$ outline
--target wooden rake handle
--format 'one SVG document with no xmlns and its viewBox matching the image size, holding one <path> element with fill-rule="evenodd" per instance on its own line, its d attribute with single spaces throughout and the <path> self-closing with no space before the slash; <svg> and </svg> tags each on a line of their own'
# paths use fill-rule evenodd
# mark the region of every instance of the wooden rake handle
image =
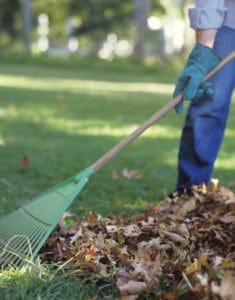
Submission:
<svg viewBox="0 0 235 300">
<path fill-rule="evenodd" d="M 182 101 L 182 95 L 178 95 L 170 101 L 163 107 L 158 111 L 155 113 L 135 130 L 128 136 L 125 138 L 115 146 L 102 156 L 89 167 L 94 171 L 96 171 L 106 164 L 106 163 L 114 157 L 123 149 L 128 145 L 152 125 L 166 114 L 178 104 Z M 229 62 L 233 59 L 235 58 L 235 50 L 232 52 L 227 56 L 210 72 L 206 75 L 202 82 L 205 82 L 221 69 Z"/>
</svg>

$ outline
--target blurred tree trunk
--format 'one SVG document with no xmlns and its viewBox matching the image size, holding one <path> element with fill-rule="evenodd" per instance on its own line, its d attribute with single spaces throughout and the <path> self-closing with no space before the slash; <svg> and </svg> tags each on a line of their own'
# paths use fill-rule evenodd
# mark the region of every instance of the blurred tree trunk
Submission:
<svg viewBox="0 0 235 300">
<path fill-rule="evenodd" d="M 189 8 L 194 6 L 195 1 L 191 0 L 182 0 L 181 7 L 181 13 L 182 19 L 183 19 L 185 24 L 184 39 L 184 44 L 183 48 L 181 52 L 182 55 L 188 55 L 195 41 L 195 36 L 192 29 L 190 28 L 190 24 L 188 14 L 188 10 Z"/>
<path fill-rule="evenodd" d="M 136 37 L 134 53 L 137 58 L 142 58 L 144 57 L 146 53 L 146 49 L 145 47 L 146 43 L 147 23 L 148 18 L 150 14 L 151 8 L 151 4 L 150 0 L 134 0 L 134 10 L 135 14 L 134 17 L 136 33 Z"/>
<path fill-rule="evenodd" d="M 31 20 L 31 0 L 22 0 L 22 4 L 23 22 L 23 41 L 25 52 L 29 54 L 31 53 L 31 31 L 32 27 Z"/>
</svg>

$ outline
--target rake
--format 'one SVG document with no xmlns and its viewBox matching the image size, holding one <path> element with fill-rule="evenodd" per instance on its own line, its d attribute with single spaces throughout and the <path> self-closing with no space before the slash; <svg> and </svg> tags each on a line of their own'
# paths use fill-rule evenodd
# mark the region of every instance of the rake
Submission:
<svg viewBox="0 0 235 300">
<path fill-rule="evenodd" d="M 102 156 L 90 166 L 78 174 L 56 185 L 44 193 L 40 195 L 33 201 L 29 204 L 22 207 L 12 213 L 5 216 L 0 219 L 0 264 L 2 267 L 13 266 L 20 266 L 26 263 L 30 263 L 37 254 L 57 224 L 61 217 L 86 184 L 92 175 L 120 152 L 124 148 L 178 104 L 182 101 L 182 96 L 178 95 L 164 106 L 164 107 L 154 114 L 127 137 Z M 235 58 L 235 50 L 230 54 L 214 69 L 204 78 L 203 83 L 210 78 L 226 64 L 230 61 Z"/>
</svg>

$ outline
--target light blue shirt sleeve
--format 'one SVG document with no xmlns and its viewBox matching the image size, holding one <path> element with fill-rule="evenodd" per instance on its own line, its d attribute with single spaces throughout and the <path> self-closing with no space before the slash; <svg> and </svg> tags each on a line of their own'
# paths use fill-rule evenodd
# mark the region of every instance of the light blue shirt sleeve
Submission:
<svg viewBox="0 0 235 300">
<path fill-rule="evenodd" d="M 190 26 L 194 29 L 196 30 L 200 29 L 219 28 L 222 26 L 226 17 L 227 10 L 225 4 L 225 0 L 196 0 L 195 3 L 195 8 L 189 9 Z"/>
</svg>

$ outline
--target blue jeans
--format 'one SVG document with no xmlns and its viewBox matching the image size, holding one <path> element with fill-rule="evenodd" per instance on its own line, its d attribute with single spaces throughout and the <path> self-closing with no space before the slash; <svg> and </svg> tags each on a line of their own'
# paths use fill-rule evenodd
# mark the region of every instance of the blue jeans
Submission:
<svg viewBox="0 0 235 300">
<path fill-rule="evenodd" d="M 212 174 L 215 160 L 222 142 L 228 116 L 232 93 L 235 86 L 235 60 L 233 60 L 220 71 L 210 80 L 213 90 L 213 96 L 203 96 L 192 101 L 189 106 L 182 133 L 179 150 L 178 159 L 178 178 L 176 188 L 179 191 L 185 188 L 189 188 L 193 185 L 197 185 L 203 183 L 208 184 Z M 215 40 L 214 49 L 222 58 L 235 49 L 235 30 L 227 27 L 222 27 L 218 32 Z"/>
</svg>

